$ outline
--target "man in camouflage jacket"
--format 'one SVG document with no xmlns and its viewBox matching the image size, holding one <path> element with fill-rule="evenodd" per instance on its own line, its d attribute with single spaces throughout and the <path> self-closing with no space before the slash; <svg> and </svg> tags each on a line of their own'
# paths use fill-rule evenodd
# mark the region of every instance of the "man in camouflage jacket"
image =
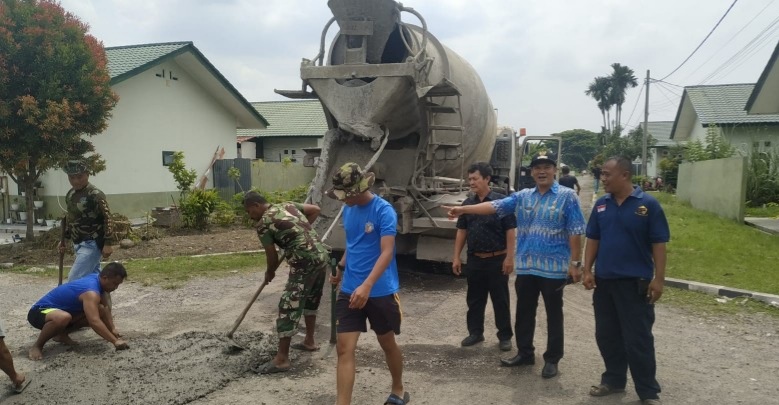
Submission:
<svg viewBox="0 0 779 405">
<path fill-rule="evenodd" d="M 321 299 L 329 258 L 328 251 L 320 241 L 311 224 L 318 217 L 320 210 L 318 206 L 288 202 L 279 204 L 270 204 L 257 192 L 247 192 L 242 203 L 251 220 L 257 221 L 256 226 L 257 233 L 266 253 L 267 266 L 265 282 L 270 282 L 275 276 L 275 272 L 281 262 L 276 247 L 283 249 L 285 258 L 290 268 L 290 275 L 279 303 L 279 315 L 275 325 L 279 338 L 279 347 L 276 357 L 261 366 L 255 371 L 264 374 L 288 371 L 290 367 L 289 352 L 290 347 L 301 350 L 310 351 L 318 350 L 314 337 L 316 315 Z M 296 333 L 301 316 L 305 318 L 306 336 L 302 343 L 291 345 L 291 339 Z"/>
<path fill-rule="evenodd" d="M 101 258 L 106 259 L 113 253 L 112 245 L 116 244 L 111 216 L 105 194 L 89 182 L 89 174 L 86 166 L 78 162 L 70 162 L 64 169 L 67 174 L 71 188 L 66 195 L 66 202 L 67 208 L 65 237 L 72 241 L 75 257 L 74 263 L 68 274 L 68 282 L 73 281 L 93 273 L 101 273 L 100 262 Z M 59 247 L 60 252 L 64 252 L 65 246 L 62 242 Z"/>
</svg>

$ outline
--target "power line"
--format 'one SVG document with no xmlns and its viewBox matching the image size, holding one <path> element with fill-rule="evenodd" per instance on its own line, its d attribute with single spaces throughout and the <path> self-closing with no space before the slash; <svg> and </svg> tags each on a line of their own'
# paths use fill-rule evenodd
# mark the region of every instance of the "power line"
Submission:
<svg viewBox="0 0 779 405">
<path fill-rule="evenodd" d="M 681 97 L 681 94 L 678 93 L 673 89 L 669 87 L 668 87 L 664 84 L 663 83 L 665 82 L 658 82 L 657 84 L 665 90 L 677 97 Z"/>
<path fill-rule="evenodd" d="M 680 88 L 684 88 L 684 86 L 674 84 L 663 80 L 655 79 L 651 78 L 652 82 L 655 83 L 664 83 L 668 85 Z"/>
<path fill-rule="evenodd" d="M 644 88 L 646 85 L 646 83 L 644 83 L 641 88 L 633 108 L 630 115 L 629 116 L 628 120 L 624 122 L 628 123 L 630 122 L 638 104 L 641 98 L 641 96 L 644 90 Z"/>
<path fill-rule="evenodd" d="M 746 55 L 753 53 L 756 47 L 761 47 L 761 45 L 766 39 L 771 38 L 773 31 L 776 31 L 779 20 L 779 16 L 767 26 L 735 54 L 718 67 L 701 81 L 700 84 L 703 84 L 711 80 L 724 70 L 734 63 L 742 61 L 749 58 Z"/>
<path fill-rule="evenodd" d="M 688 79 L 703 67 L 707 65 L 710 60 L 712 59 L 734 39 L 743 31 L 769 7 L 777 0 L 772 0 L 764 7 L 738 31 L 733 35 L 705 61 L 689 74 L 685 77 L 684 82 Z"/>
<path fill-rule="evenodd" d="M 712 34 L 728 14 L 734 6 L 739 0 L 734 0 L 733 2 L 723 15 L 708 34 L 706 36 L 703 40 L 687 58 L 675 69 L 667 75 L 659 80 L 664 80 L 673 74 L 681 68 L 700 48 Z"/>
</svg>

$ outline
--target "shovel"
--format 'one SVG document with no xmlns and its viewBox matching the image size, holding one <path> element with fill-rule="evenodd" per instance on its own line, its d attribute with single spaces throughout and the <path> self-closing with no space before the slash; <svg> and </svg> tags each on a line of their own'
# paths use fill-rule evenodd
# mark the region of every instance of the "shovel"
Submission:
<svg viewBox="0 0 779 405">
<path fill-rule="evenodd" d="M 59 274 L 58 285 L 62 285 L 63 281 L 63 275 L 64 255 L 64 251 L 59 252 L 59 260 L 58 264 Z M 64 245 L 65 238 L 66 232 L 66 219 L 64 216 L 60 224 L 61 228 L 61 232 L 60 245 Z M 59 245 L 58 248 L 59 251 Z"/>
<path fill-rule="evenodd" d="M 233 326 L 226 336 L 228 338 L 229 342 L 231 348 L 237 350 L 245 350 L 246 347 L 232 339 L 235 332 L 245 317 L 249 310 L 260 294 L 264 288 L 268 283 L 267 281 L 263 281 L 263 282 L 248 303 L 238 318 L 235 322 Z"/>
</svg>

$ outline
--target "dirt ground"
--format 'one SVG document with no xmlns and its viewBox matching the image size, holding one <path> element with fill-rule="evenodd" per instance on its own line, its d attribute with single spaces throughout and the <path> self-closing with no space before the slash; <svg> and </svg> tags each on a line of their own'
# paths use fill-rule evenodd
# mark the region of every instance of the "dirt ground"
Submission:
<svg viewBox="0 0 779 405">
<path fill-rule="evenodd" d="M 9 404 L 334 404 L 336 352 L 328 342 L 330 331 L 330 296 L 326 291 L 316 328 L 321 350 L 313 353 L 295 353 L 291 372 L 267 376 L 257 375 L 250 370 L 270 357 L 277 342 L 272 334 L 277 305 L 287 273 L 283 268 L 275 281 L 266 288 L 236 334 L 236 340 L 249 344 L 248 351 L 230 352 L 224 336 L 261 281 L 263 274 L 233 275 L 219 279 L 197 279 L 173 291 L 130 281 L 114 292 L 114 310 L 118 329 L 126 336 L 131 349 L 117 352 L 89 329 L 73 334 L 81 344 L 72 348 L 49 342 L 42 361 L 32 362 L 25 355 L 38 334 L 25 320 L 30 305 L 55 285 L 57 281 L 0 272 L 0 316 L 6 323 L 7 341 L 19 370 L 29 373 L 32 383 L 22 395 L 11 395 L 9 380 L 0 384 L 0 403 Z M 405 356 L 404 382 L 413 404 L 635 404 L 638 400 L 630 384 L 626 393 L 598 399 L 587 396 L 590 385 L 598 382 L 603 366 L 594 339 L 594 325 L 590 293 L 578 285 L 565 287 L 566 351 L 558 377 L 547 380 L 540 377 L 546 337 L 544 307 L 540 306 L 536 333 L 537 365 L 517 368 L 500 368 L 499 359 L 513 354 L 500 352 L 492 328 L 492 311 L 488 307 L 486 342 L 464 349 L 458 344 L 465 335 L 465 280 L 447 276 L 402 273 L 400 295 L 404 314 L 402 332 L 398 339 Z M 657 304 L 656 341 L 659 379 L 665 404 L 775 404 L 779 393 L 776 377 L 779 373 L 779 320 L 763 315 L 713 318 L 661 303 Z M 372 332 L 362 336 L 357 353 L 358 367 L 353 404 L 382 404 L 389 391 L 389 379 L 382 353 Z M 215 251 L 215 234 L 196 237 L 179 237 L 161 241 L 167 249 L 195 254 Z M 257 249 L 258 242 L 249 229 L 229 231 L 231 250 Z M 148 257 L 165 256 L 163 248 L 146 250 Z"/>
<path fill-rule="evenodd" d="M 147 241 L 141 241 L 133 247 L 128 249 L 122 249 L 117 246 L 110 259 L 120 261 L 131 259 L 182 256 L 253 250 L 261 249 L 261 246 L 255 232 L 250 228 L 235 226 L 230 228 L 214 227 L 207 233 L 188 233 L 181 231 L 177 234 L 167 235 L 161 238 Z M 58 258 L 55 248 L 59 239 L 59 229 L 53 229 L 50 235 L 44 235 L 45 239 L 33 244 L 18 243 L 5 245 L 0 245 L 0 262 L 12 262 L 18 265 L 56 265 Z M 72 252 L 67 252 L 64 260 L 65 264 L 72 263 L 73 259 Z"/>
</svg>

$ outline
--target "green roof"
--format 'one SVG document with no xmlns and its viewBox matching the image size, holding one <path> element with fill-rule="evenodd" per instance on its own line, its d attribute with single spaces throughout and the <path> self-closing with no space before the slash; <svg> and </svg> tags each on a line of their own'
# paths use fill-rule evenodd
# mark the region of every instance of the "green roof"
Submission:
<svg viewBox="0 0 779 405">
<path fill-rule="evenodd" d="M 172 56 L 187 47 L 193 45 L 192 42 L 173 42 L 171 43 L 166 43 L 110 47 L 105 49 L 106 54 L 108 61 L 108 69 L 113 82 L 133 75 L 139 71 L 167 57 Z"/>
<path fill-rule="evenodd" d="M 673 127 L 674 121 L 656 121 L 652 122 L 647 122 L 648 132 L 656 141 L 655 147 L 673 146 L 678 143 L 671 138 L 671 131 Z M 643 123 L 641 125 L 643 128 Z"/>
<path fill-rule="evenodd" d="M 111 78 L 111 84 L 115 85 L 140 73 L 166 60 L 188 52 L 192 54 L 197 61 L 235 98 L 252 118 L 257 120 L 266 127 L 268 123 L 263 116 L 258 113 L 240 93 L 208 60 L 190 41 L 182 42 L 158 43 L 122 46 L 105 48 L 106 55 L 108 60 L 108 68 Z"/>
<path fill-rule="evenodd" d="M 324 112 L 321 103 L 317 100 L 255 102 L 250 104 L 271 124 L 265 129 L 239 129 L 236 135 L 241 136 L 268 138 L 273 137 L 323 137 L 328 128 Z"/>
<path fill-rule="evenodd" d="M 723 85 L 706 85 L 685 87 L 685 94 L 689 99 L 702 125 L 706 126 L 716 124 L 740 124 L 779 123 L 779 114 L 749 115 L 744 108 L 755 86 L 754 84 L 727 84 Z"/>
</svg>

